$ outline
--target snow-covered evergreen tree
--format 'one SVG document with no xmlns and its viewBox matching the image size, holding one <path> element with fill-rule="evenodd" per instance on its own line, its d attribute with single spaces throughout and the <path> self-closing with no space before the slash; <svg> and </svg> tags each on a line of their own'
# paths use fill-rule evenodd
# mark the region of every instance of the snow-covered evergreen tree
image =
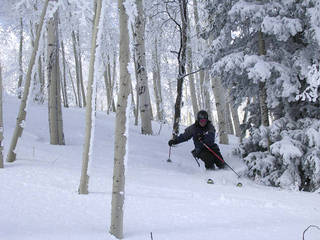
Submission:
<svg viewBox="0 0 320 240">
<path fill-rule="evenodd" d="M 296 187 L 301 190 L 314 191 L 320 187 L 320 169 L 319 148 L 316 135 L 320 133 L 318 128 L 320 115 L 318 99 L 319 91 L 319 69 L 318 58 L 320 49 L 319 44 L 319 3 L 315 1 L 292 1 L 278 0 L 274 1 L 266 0 L 232 0 L 226 1 L 206 0 L 207 22 L 206 30 L 203 34 L 204 39 L 212 36 L 214 40 L 205 63 L 211 66 L 211 74 L 220 76 L 225 87 L 229 89 L 234 102 L 241 104 L 247 97 L 252 98 L 252 105 L 247 107 L 251 113 L 249 121 L 250 135 L 242 146 L 244 158 L 248 166 L 248 176 L 270 185 L 286 187 Z M 255 106 L 259 105 L 259 86 L 262 82 L 265 86 L 267 93 L 266 103 L 270 116 L 274 121 L 270 127 L 262 127 L 261 112 Z M 261 54 L 259 39 L 264 41 L 265 54 Z"/>
</svg>

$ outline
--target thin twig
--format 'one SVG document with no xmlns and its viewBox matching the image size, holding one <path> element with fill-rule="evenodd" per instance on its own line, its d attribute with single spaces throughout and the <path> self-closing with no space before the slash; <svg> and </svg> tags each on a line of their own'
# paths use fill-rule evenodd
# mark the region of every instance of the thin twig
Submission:
<svg viewBox="0 0 320 240">
<path fill-rule="evenodd" d="M 184 75 L 179 77 L 180 78 L 185 78 L 187 76 L 194 74 L 203 70 L 205 69 L 203 68 L 201 68 L 197 70 Z"/>
<path fill-rule="evenodd" d="M 159 130 L 157 135 L 160 135 L 162 129 L 163 121 L 160 121 L 160 125 Z"/>
<path fill-rule="evenodd" d="M 319 230 L 320 230 L 320 227 L 319 227 L 315 225 L 311 225 L 306 229 L 304 230 L 303 235 L 303 240 L 305 240 L 305 238 L 304 237 L 306 232 L 311 228 L 315 228 Z"/>
<path fill-rule="evenodd" d="M 178 53 L 177 59 L 178 59 L 179 64 L 180 66 L 180 61 L 181 61 L 180 57 L 182 49 L 182 43 L 181 45 L 182 39 L 181 41 L 182 37 L 182 27 L 177 21 L 175 18 L 176 17 L 172 17 L 168 8 L 168 4 L 166 4 L 166 11 L 170 19 L 178 26 L 180 33 L 180 47 Z"/>
</svg>

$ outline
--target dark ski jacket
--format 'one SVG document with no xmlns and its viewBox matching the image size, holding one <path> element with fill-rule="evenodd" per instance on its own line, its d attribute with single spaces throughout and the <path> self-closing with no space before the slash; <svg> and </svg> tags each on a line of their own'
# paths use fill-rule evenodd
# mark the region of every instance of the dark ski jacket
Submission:
<svg viewBox="0 0 320 240">
<path fill-rule="evenodd" d="M 215 129 L 210 120 L 205 127 L 201 127 L 198 122 L 197 120 L 195 123 L 185 129 L 184 133 L 181 134 L 175 138 L 176 145 L 177 144 L 190 140 L 192 137 L 197 155 L 204 148 L 203 144 L 199 141 L 199 137 L 202 136 L 202 141 L 210 147 L 213 147 L 215 143 Z"/>
</svg>

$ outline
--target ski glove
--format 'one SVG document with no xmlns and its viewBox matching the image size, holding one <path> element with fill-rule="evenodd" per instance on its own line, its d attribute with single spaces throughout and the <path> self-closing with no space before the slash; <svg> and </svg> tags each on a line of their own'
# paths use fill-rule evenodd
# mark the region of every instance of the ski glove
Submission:
<svg viewBox="0 0 320 240">
<path fill-rule="evenodd" d="M 168 145 L 171 147 L 173 145 L 177 144 L 177 140 L 173 139 L 172 139 L 168 141 Z"/>
</svg>

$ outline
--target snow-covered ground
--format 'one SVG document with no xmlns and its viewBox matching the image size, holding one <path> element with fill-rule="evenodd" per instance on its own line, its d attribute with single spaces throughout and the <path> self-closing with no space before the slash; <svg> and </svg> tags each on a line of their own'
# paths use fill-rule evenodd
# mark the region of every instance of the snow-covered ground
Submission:
<svg viewBox="0 0 320 240">
<path fill-rule="evenodd" d="M 229 170 L 220 170 L 209 173 L 204 170 L 203 163 L 200 169 L 190 154 L 193 146 L 191 141 L 172 149 L 172 163 L 167 163 L 168 153 L 167 143 L 171 130 L 171 126 L 163 126 L 160 136 L 143 136 L 139 134 L 139 128 L 130 123 L 129 136 L 129 152 L 126 173 L 126 189 L 124 222 L 125 240 L 144 240 L 151 239 L 151 231 L 154 240 L 209 240 L 213 239 L 260 240 L 300 240 L 305 229 L 312 224 L 320 226 L 320 194 L 282 190 L 258 185 L 245 178 L 241 180 L 244 185 L 241 189 L 235 186 L 238 180 L 235 174 Z M 114 131 L 114 116 L 108 116 L 104 113 L 97 113 L 93 158 L 90 171 L 89 195 L 78 195 L 77 190 L 79 184 L 82 159 L 82 148 L 84 133 L 84 110 L 76 109 L 64 109 L 63 115 L 66 145 L 62 146 L 49 145 L 47 111 L 47 107 L 31 104 L 29 107 L 26 128 L 18 144 L 17 153 L 17 161 L 13 163 L 5 163 L 5 168 L 0 170 L 0 240 L 70 240 L 87 240 L 114 239 L 109 233 L 112 183 Z M 19 104 L 15 98 L 5 96 L 4 114 L 5 118 L 5 158 L 11 139 Z M 240 172 L 246 168 L 239 158 L 231 154 L 233 145 L 221 146 L 222 153 L 230 165 Z M 314 228 L 308 231 L 305 236 L 305 240 L 320 240 L 320 231 Z M 216 182 L 212 185 L 206 184 L 207 177 L 212 177 Z M 154 124 L 154 132 L 158 131 L 160 125 Z M 236 145 L 236 139 L 232 139 L 232 143 Z"/>
</svg>

